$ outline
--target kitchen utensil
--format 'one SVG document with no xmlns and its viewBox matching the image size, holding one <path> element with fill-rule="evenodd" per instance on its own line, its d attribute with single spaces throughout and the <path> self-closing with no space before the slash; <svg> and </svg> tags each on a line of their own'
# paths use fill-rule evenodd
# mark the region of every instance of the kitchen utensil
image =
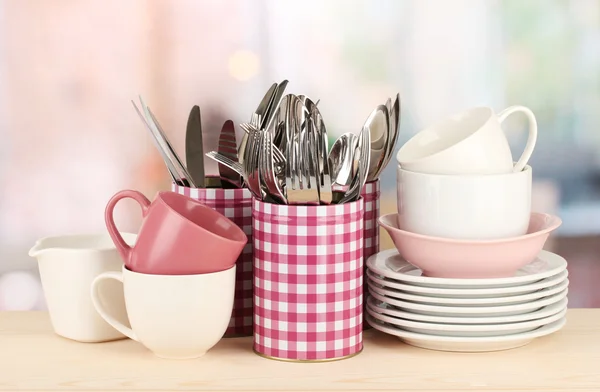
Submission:
<svg viewBox="0 0 600 392">
<path fill-rule="evenodd" d="M 223 337 L 231 317 L 234 299 L 236 265 L 226 270 L 205 274 L 181 275 L 164 275 L 136 273 L 123 266 L 122 272 L 106 272 L 95 278 L 91 285 L 92 301 L 98 313 L 117 330 L 131 339 L 139 342 L 159 357 L 170 359 L 189 359 L 201 357 Z M 105 308 L 106 299 L 101 297 L 99 291 L 108 279 L 122 282 L 128 318 L 131 328 L 116 319 L 111 311 Z"/>
<path fill-rule="evenodd" d="M 363 263 L 365 272 L 368 272 L 366 266 L 367 259 L 380 251 L 380 230 L 378 220 L 380 213 L 380 179 L 364 184 L 361 192 L 361 196 L 364 206 L 363 231 Z M 363 281 L 363 293 L 367 293 L 369 281 L 365 278 Z M 369 329 L 368 323 L 363 323 L 364 329 Z M 366 295 L 363 299 L 363 306 L 366 306 Z"/>
<path fill-rule="evenodd" d="M 65 338 L 81 342 L 103 342 L 124 339 L 124 335 L 115 330 L 96 313 L 89 294 L 91 283 L 96 276 L 107 271 L 119 271 L 123 263 L 116 248 L 107 234 L 92 234 L 88 235 L 71 235 L 48 237 L 38 240 L 29 252 L 29 256 L 37 258 L 42 286 L 52 326 L 56 334 Z M 110 304 L 111 312 L 120 320 L 126 320 L 126 314 L 122 288 L 116 285 L 108 285 L 102 288 L 101 294 Z M 123 233 L 123 238 L 132 246 L 137 238 L 134 234 Z"/>
<path fill-rule="evenodd" d="M 310 361 L 339 359 L 358 353 L 362 348 L 362 279 L 363 271 L 362 258 L 363 204 L 362 200 L 339 205 L 282 205 L 266 203 L 254 198 L 253 205 L 254 248 L 254 318 L 255 322 L 254 349 L 260 355 L 290 360 Z"/>
<path fill-rule="evenodd" d="M 144 102 L 140 95 L 140 103 L 144 111 L 146 119 L 162 147 L 167 153 L 174 166 L 181 175 L 180 177 L 182 182 L 185 186 L 197 187 L 192 177 L 172 146 L 158 121 L 150 109 Z"/>
<path fill-rule="evenodd" d="M 194 105 L 190 112 L 186 129 L 185 146 L 187 168 L 194 182 L 200 189 L 206 187 L 205 180 L 204 153 L 203 144 L 203 137 L 201 123 L 201 114 L 199 106 Z M 234 136 L 234 145 L 235 143 L 235 134 Z M 219 147 L 221 144 L 219 141 Z"/>
<path fill-rule="evenodd" d="M 363 127 L 358 139 L 358 144 L 354 154 L 354 160 L 358 162 L 358 172 L 355 176 L 348 191 L 346 193 L 342 198 L 339 203 L 344 203 L 358 199 L 367 177 L 367 173 L 370 163 L 370 133 L 368 128 Z"/>
<path fill-rule="evenodd" d="M 400 123 L 400 96 L 401 95 L 397 94 L 393 104 L 389 113 L 389 122 L 390 128 L 385 158 L 376 176 L 378 179 L 383 170 L 388 164 L 392 157 L 394 153 L 399 133 Z"/>
<path fill-rule="evenodd" d="M 245 149 L 244 168 L 246 184 L 255 197 L 261 200 L 266 196 L 261 186 L 260 174 L 258 165 L 260 150 L 260 140 L 259 135 L 260 131 L 254 127 L 248 135 L 248 141 Z"/>
<path fill-rule="evenodd" d="M 568 271 L 565 270 L 557 274 L 532 283 L 515 286 L 483 288 L 453 288 L 435 287 L 419 286 L 393 279 L 380 276 L 370 269 L 365 272 L 369 281 L 372 281 L 383 287 L 388 287 L 408 293 L 437 298 L 487 298 L 491 299 L 500 297 L 513 296 L 532 293 L 562 283 L 568 276 Z"/>
<path fill-rule="evenodd" d="M 225 166 L 234 172 L 238 175 L 243 177 L 245 174 L 242 164 L 234 161 L 230 158 L 218 152 L 214 151 L 209 151 L 211 152 L 206 153 L 206 156 L 216 161 L 221 165 Z"/>
<path fill-rule="evenodd" d="M 244 247 L 242 252 L 236 261 L 236 286 L 233 310 L 228 328 L 224 337 L 252 336 L 253 332 L 252 310 L 253 306 L 253 292 L 252 288 L 253 276 L 253 252 L 252 229 L 252 193 L 246 188 L 223 189 L 219 188 L 188 188 L 172 184 L 172 191 L 196 200 L 222 214 L 242 229 L 248 238 L 248 242 Z"/>
<path fill-rule="evenodd" d="M 272 120 L 267 131 L 273 132 L 273 143 L 276 148 L 275 153 L 278 150 L 284 151 L 287 145 L 285 126 L 285 109 L 287 106 L 287 100 L 294 94 L 289 94 L 282 97 L 276 112 L 275 111 L 273 122 Z M 298 95 L 298 97 L 302 103 L 306 106 L 308 100 L 310 104 L 316 107 L 321 100 L 317 100 L 314 104 L 304 95 Z M 324 130 L 324 124 L 322 126 Z M 301 125 L 302 128 L 305 125 Z"/>
<path fill-rule="evenodd" d="M 131 101 L 134 108 L 138 115 L 140 119 L 152 136 L 156 147 L 160 154 L 166 166 L 173 181 L 183 186 L 184 185 L 188 186 L 190 185 L 188 181 L 180 175 L 170 156 L 168 155 L 166 146 L 164 146 L 164 140 L 161 140 L 160 137 L 149 124 L 146 119 L 137 106 L 134 101 Z"/>
<path fill-rule="evenodd" d="M 278 84 L 274 97 L 266 112 L 262 117 L 262 123 L 260 129 L 263 130 L 267 130 L 270 128 L 271 124 L 275 117 L 275 113 L 279 110 L 281 100 L 284 94 L 286 86 L 287 86 L 288 82 L 287 80 L 283 80 L 282 82 Z"/>
<path fill-rule="evenodd" d="M 316 137 L 313 123 L 310 118 L 306 118 L 306 128 L 301 129 L 299 139 L 299 169 L 301 177 L 300 182 L 302 186 L 302 200 L 304 200 L 304 204 L 312 205 L 316 205 L 320 204 L 319 189 L 318 190 L 316 159 Z"/>
<path fill-rule="evenodd" d="M 275 173 L 273 158 L 273 146 L 272 142 L 273 134 L 267 131 L 260 131 L 261 145 L 259 159 L 259 169 L 260 177 L 264 183 L 268 195 L 278 203 L 287 204 L 287 199 L 282 189 L 279 179 Z"/>
<path fill-rule="evenodd" d="M 300 137 L 301 131 L 300 126 L 300 122 L 303 110 L 303 105 L 300 99 L 296 96 L 290 96 L 287 102 L 285 127 L 287 144 L 285 157 L 286 165 L 285 178 L 286 176 L 286 195 L 289 204 L 304 204 L 308 201 L 312 200 L 310 193 L 307 200 L 303 190 L 303 176 L 301 162 L 302 151 L 300 147 Z"/>
<path fill-rule="evenodd" d="M 391 335 L 398 336 L 404 343 L 414 346 L 434 350 L 443 351 L 466 352 L 486 352 L 512 349 L 527 345 L 534 339 L 548 335 L 558 331 L 563 328 L 566 323 L 566 317 L 532 331 L 516 334 L 508 334 L 499 336 L 487 337 L 459 337 L 439 336 L 415 333 L 406 331 L 387 323 L 379 321 L 368 315 L 367 319 L 374 328 Z"/>
<path fill-rule="evenodd" d="M 335 192 L 333 199 L 338 203 L 340 199 L 336 200 L 336 195 L 342 195 L 346 193 L 355 175 L 354 166 L 354 157 L 355 147 L 357 143 L 357 138 L 355 134 L 351 133 L 344 133 L 334 143 L 329 154 L 328 158 L 332 181 L 332 187 L 339 192 Z"/>
<path fill-rule="evenodd" d="M 529 313 L 540 309 L 544 307 L 560 301 L 567 297 L 568 289 L 554 295 L 525 303 L 493 306 L 456 306 L 440 305 L 422 304 L 396 299 L 381 295 L 374 291 L 369 286 L 369 294 L 378 300 L 386 303 L 402 310 L 427 315 L 431 315 L 449 317 L 492 317 L 509 316 Z"/>
<path fill-rule="evenodd" d="M 275 97 L 277 90 L 277 83 L 273 83 L 264 96 L 252 116 L 254 120 L 255 124 L 254 125 L 259 129 L 261 129 L 262 121 L 267 113 L 270 105 Z M 248 133 L 244 133 L 238 147 L 238 158 L 240 163 L 244 164 L 244 159 L 246 155 L 246 149 L 248 138 Z"/>
<path fill-rule="evenodd" d="M 461 317 L 443 316 L 427 315 L 400 310 L 389 304 L 378 300 L 373 297 L 369 297 L 367 301 L 367 305 L 370 309 L 379 313 L 402 319 L 443 324 L 466 324 L 470 325 L 481 324 L 500 324 L 520 322 L 541 319 L 558 313 L 562 310 L 567 308 L 568 302 L 568 298 L 566 297 L 557 302 L 541 308 L 535 311 L 516 315 L 492 317 L 494 316 L 482 317 L 475 316 L 471 317 Z"/>
<path fill-rule="evenodd" d="M 531 110 L 523 106 L 512 106 L 495 115 L 493 109 L 486 107 L 477 107 L 452 116 L 429 127 L 419 132 L 401 147 L 397 155 L 397 161 L 406 170 L 416 172 L 434 174 L 503 174 L 522 171 L 532 154 L 537 140 L 537 125 L 535 116 Z M 529 122 L 529 131 L 528 138 L 524 151 L 516 164 L 514 164 L 508 141 L 501 127 L 501 123 L 512 114 L 520 111 L 525 114 Z"/>
<path fill-rule="evenodd" d="M 431 174 L 412 172 L 400 167 L 397 168 L 397 202 L 399 225 L 404 231 L 430 236 L 464 240 L 487 240 L 507 238 L 524 235 L 528 228 L 531 210 L 532 169 L 529 165 L 524 170 L 516 173 L 481 175 L 470 174 L 456 175 Z"/>
<path fill-rule="evenodd" d="M 141 193 L 133 190 L 124 190 L 114 195 L 108 203 L 105 212 L 105 219 L 108 230 L 126 266 L 135 272 L 164 275 L 180 275 L 209 273 L 228 269 L 234 264 L 247 242 L 247 237 L 241 229 L 225 216 L 197 201 L 174 192 L 159 192 L 152 203 Z M 142 210 L 143 220 L 135 246 L 129 246 L 122 238 L 113 220 L 113 212 L 116 205 L 122 198 L 131 198 L 139 204 Z"/>
<path fill-rule="evenodd" d="M 227 120 L 223 125 L 219 138 L 218 149 L 219 153 L 229 158 L 234 162 L 238 162 L 235 130 L 233 121 Z M 229 183 L 239 189 L 242 185 L 242 179 L 240 174 L 236 171 L 231 169 L 229 166 L 219 163 L 218 167 L 220 176 L 223 184 Z"/>
<path fill-rule="evenodd" d="M 285 165 L 285 158 L 283 154 L 280 150 L 280 149 L 275 146 L 273 146 L 273 153 L 275 166 L 279 168 L 283 168 Z M 258 131 L 258 128 L 249 123 L 241 123 L 240 126 L 245 132 L 246 134 L 252 131 L 250 130 Z"/>
<path fill-rule="evenodd" d="M 367 175 L 367 181 L 373 181 L 382 170 L 384 161 L 386 160 L 386 156 L 390 134 L 390 119 L 388 110 L 385 105 L 378 105 L 369 116 L 365 123 L 364 127 L 368 129 L 370 133 L 370 162 Z"/>
<path fill-rule="evenodd" d="M 528 285 L 550 277 L 554 277 L 566 270 L 567 266 L 566 260 L 560 256 L 545 250 L 540 251 L 535 259 L 515 272 L 512 276 L 503 278 L 482 279 L 442 278 L 423 276 L 422 271 L 402 258 L 396 249 L 389 249 L 376 254 L 367 260 L 367 265 L 370 270 L 381 276 L 399 281 L 414 286 L 419 286 L 425 288 L 454 289 L 468 290 L 473 289 L 486 289 L 509 288 Z"/>
<path fill-rule="evenodd" d="M 532 213 L 527 234 L 519 236 L 493 240 L 459 240 L 421 235 L 399 229 L 397 214 L 388 214 L 379 218 L 379 223 L 389 234 L 396 247 L 405 259 L 422 270 L 424 275 L 435 277 L 452 278 L 498 278 L 514 276 L 516 271 L 535 260 L 550 234 L 560 226 L 562 222 L 560 218 L 549 214 L 537 213 Z"/>
<path fill-rule="evenodd" d="M 372 281 L 369 286 L 374 292 L 391 298 L 425 304 L 460 306 L 472 306 L 517 304 L 530 302 L 537 299 L 547 297 L 559 293 L 568 288 L 569 280 L 566 279 L 556 285 L 542 289 L 532 293 L 508 296 L 501 296 L 489 298 L 479 298 L 475 297 L 459 298 L 436 297 L 426 296 L 422 296 L 418 294 L 407 293 L 387 287 L 383 287 Z"/>
<path fill-rule="evenodd" d="M 369 316 L 405 331 L 422 334 L 447 337 L 463 337 L 467 338 L 486 337 L 491 337 L 516 334 L 532 331 L 543 326 L 564 318 L 566 314 L 567 309 L 565 308 L 553 315 L 540 319 L 513 323 L 497 324 L 492 325 L 486 324 L 469 325 L 463 324 L 445 324 L 427 323 L 401 319 L 388 316 L 374 311 L 371 307 L 367 307 L 367 312 Z"/>
<path fill-rule="evenodd" d="M 329 147 L 327 133 L 323 118 L 316 104 L 315 105 L 308 97 L 306 100 L 312 126 L 314 126 L 315 138 L 315 158 L 317 173 L 317 183 L 319 194 L 320 204 L 331 204 L 333 195 L 328 156 Z"/>
</svg>

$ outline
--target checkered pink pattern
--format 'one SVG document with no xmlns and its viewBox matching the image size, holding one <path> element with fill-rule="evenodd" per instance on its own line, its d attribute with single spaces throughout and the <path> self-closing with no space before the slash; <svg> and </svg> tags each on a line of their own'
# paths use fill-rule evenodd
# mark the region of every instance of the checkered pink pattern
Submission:
<svg viewBox="0 0 600 392">
<path fill-rule="evenodd" d="M 254 351 L 268 357 L 290 360 L 328 360 L 341 358 L 360 352 L 362 348 L 363 292 L 363 199 L 347 204 L 320 206 L 289 206 L 264 203 L 255 199 L 253 204 L 254 266 Z"/>
<path fill-rule="evenodd" d="M 229 326 L 224 336 L 228 337 L 237 336 L 251 336 L 253 331 L 252 320 L 253 313 L 252 308 L 252 298 L 253 294 L 252 277 L 253 244 L 252 239 L 252 195 L 247 188 L 239 189 L 201 188 L 203 189 L 182 187 L 172 183 L 172 191 L 182 194 L 197 200 L 221 213 L 242 228 L 248 237 L 248 242 L 236 263 L 236 288 L 233 311 Z"/>
<path fill-rule="evenodd" d="M 366 261 L 370 256 L 379 252 L 379 225 L 378 220 L 380 212 L 380 179 L 364 184 L 361 194 L 364 202 L 364 242 L 363 259 L 364 267 L 366 270 Z M 367 287 L 368 281 L 365 279 L 363 286 L 364 297 L 363 302 L 364 306 L 366 306 L 368 293 Z M 364 329 L 368 329 L 370 328 L 369 324 L 365 320 L 364 325 Z"/>
<path fill-rule="evenodd" d="M 380 206 L 380 179 L 364 184 L 361 194 L 364 202 L 364 253 L 363 257 L 365 262 L 372 255 L 379 252 L 379 226 L 378 222 Z"/>
</svg>

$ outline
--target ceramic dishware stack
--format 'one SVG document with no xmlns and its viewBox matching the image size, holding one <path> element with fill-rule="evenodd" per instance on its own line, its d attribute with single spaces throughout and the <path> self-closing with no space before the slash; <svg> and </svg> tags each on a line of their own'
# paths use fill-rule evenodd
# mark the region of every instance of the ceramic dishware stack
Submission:
<svg viewBox="0 0 600 392">
<path fill-rule="evenodd" d="M 565 322 L 568 285 L 565 259 L 543 250 L 547 237 L 562 224 L 557 216 L 531 211 L 532 168 L 527 163 L 535 147 L 537 132 L 535 116 L 527 107 L 513 106 L 496 115 L 492 109 L 483 107 L 471 109 L 451 117 L 418 133 L 401 147 L 397 155 L 397 200 L 398 212 L 380 217 L 379 221 L 389 234 L 398 249 L 382 252 L 367 261 L 369 286 L 368 319 L 374 328 L 397 336 L 411 344 L 434 349 L 457 351 L 487 351 L 521 346 L 534 338 L 559 330 Z M 512 113 L 524 113 L 529 123 L 528 139 L 523 154 L 515 163 L 500 124 Z"/>
<path fill-rule="evenodd" d="M 122 270 L 118 272 L 105 272 L 96 277 L 91 284 L 92 301 L 99 315 L 122 334 L 141 343 L 156 355 L 164 358 L 183 359 L 201 357 L 222 338 L 229 324 L 234 303 L 236 262 L 247 242 L 247 237 L 241 229 L 225 216 L 196 200 L 174 192 L 159 192 L 151 203 L 141 192 L 126 190 L 116 193 L 107 204 L 105 218 L 108 231 L 124 263 Z M 113 220 L 113 211 L 118 202 L 125 198 L 134 199 L 141 207 L 143 219 L 135 244 L 131 246 L 124 241 Z M 102 295 L 102 288 L 110 279 L 122 282 L 128 322 L 124 323 L 115 317 L 112 302 Z"/>
<path fill-rule="evenodd" d="M 141 110 L 133 103 L 140 119 L 152 135 L 169 171 L 172 179 L 171 190 L 180 194 L 197 200 L 227 217 L 242 229 L 248 238 L 248 242 L 236 262 L 236 286 L 233 310 L 225 337 L 252 336 L 252 229 L 251 225 L 252 217 L 251 209 L 252 195 L 244 185 L 241 176 L 226 165 L 218 164 L 218 175 L 210 175 L 206 173 L 202 123 L 200 107 L 196 105 L 191 108 L 187 123 L 185 137 L 185 165 L 174 150 L 161 126 L 149 107 L 140 97 Z M 226 120 L 219 132 L 218 152 L 232 162 L 238 163 L 235 127 L 233 121 Z"/>
</svg>

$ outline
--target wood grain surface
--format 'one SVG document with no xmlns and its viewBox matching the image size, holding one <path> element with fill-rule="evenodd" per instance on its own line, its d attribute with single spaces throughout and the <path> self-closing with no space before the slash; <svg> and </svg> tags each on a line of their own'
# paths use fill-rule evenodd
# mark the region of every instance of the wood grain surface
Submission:
<svg viewBox="0 0 600 392">
<path fill-rule="evenodd" d="M 430 392 L 435 391 L 600 391 L 600 309 L 571 309 L 568 314 L 567 326 L 557 333 L 536 340 L 525 347 L 495 353 L 448 353 L 425 350 L 405 345 L 396 338 L 372 330 L 365 332 L 365 350 L 355 358 L 329 363 L 285 363 L 262 358 L 252 353 L 252 338 L 224 339 L 204 357 L 194 360 L 165 360 L 156 357 L 138 343 L 128 340 L 105 343 L 80 343 L 61 338 L 53 333 L 47 312 L 0 312 L 0 390 L 39 391 L 170 391 L 178 390 L 219 391 L 410 391 Z"/>
</svg>

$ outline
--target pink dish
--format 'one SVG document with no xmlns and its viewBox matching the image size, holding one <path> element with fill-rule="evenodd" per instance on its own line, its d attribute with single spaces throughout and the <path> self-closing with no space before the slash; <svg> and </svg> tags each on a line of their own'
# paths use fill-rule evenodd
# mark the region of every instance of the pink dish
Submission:
<svg viewBox="0 0 600 392">
<path fill-rule="evenodd" d="M 396 247 L 404 259 L 422 270 L 424 275 L 432 277 L 451 278 L 497 278 L 514 276 L 517 270 L 534 260 L 543 247 L 551 232 L 557 229 L 563 223 L 559 217 L 543 213 L 531 213 L 527 234 L 521 236 L 491 240 L 464 240 L 434 237 L 409 232 L 402 230 L 398 227 L 398 213 L 381 216 L 378 221 L 386 230 L 392 239 Z"/>
</svg>

